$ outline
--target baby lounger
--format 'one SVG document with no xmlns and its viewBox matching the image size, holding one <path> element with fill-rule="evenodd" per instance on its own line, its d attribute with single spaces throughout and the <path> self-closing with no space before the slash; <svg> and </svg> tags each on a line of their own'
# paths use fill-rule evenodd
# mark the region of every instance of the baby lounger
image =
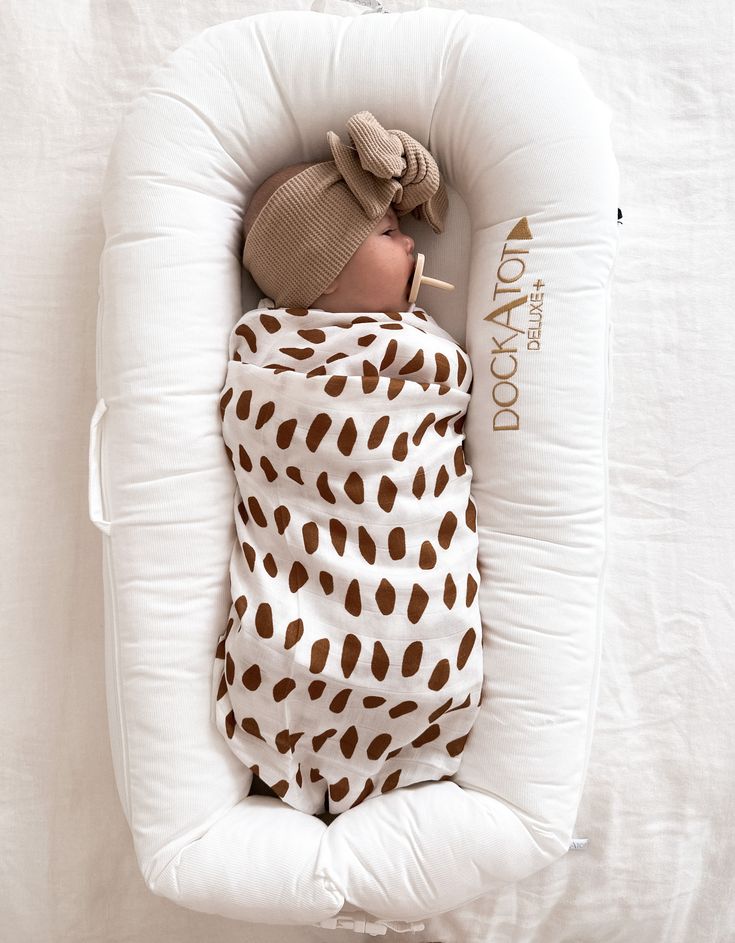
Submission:
<svg viewBox="0 0 735 943">
<path fill-rule="evenodd" d="M 265 13 L 211 27 L 171 55 L 128 108 L 113 147 L 102 194 L 106 241 L 101 259 L 97 362 L 98 401 L 90 429 L 90 517 L 103 533 L 107 697 L 116 782 L 145 882 L 152 891 L 189 908 L 254 922 L 403 930 L 550 865 L 569 850 L 589 758 L 598 685 L 607 517 L 606 452 L 609 287 L 617 244 L 618 173 L 609 137 L 610 111 L 589 90 L 574 57 L 515 22 L 424 7 L 407 13 L 350 17 L 295 11 Z M 438 237 L 408 215 L 404 224 L 427 259 L 426 272 L 457 286 L 452 294 L 425 286 L 417 301 L 467 350 L 475 373 L 464 439 L 477 515 L 484 666 L 483 701 L 456 775 L 371 796 L 329 824 L 269 796 L 249 795 L 253 774 L 233 756 L 212 722 L 210 696 L 214 653 L 230 607 L 228 566 L 232 547 L 234 475 L 223 445 L 219 407 L 231 328 L 262 294 L 241 267 L 243 210 L 258 183 L 283 164 L 329 158 L 326 130 L 343 133 L 347 117 L 366 108 L 386 128 L 402 128 L 431 149 L 446 181 L 450 203 L 445 232 Z"/>
</svg>

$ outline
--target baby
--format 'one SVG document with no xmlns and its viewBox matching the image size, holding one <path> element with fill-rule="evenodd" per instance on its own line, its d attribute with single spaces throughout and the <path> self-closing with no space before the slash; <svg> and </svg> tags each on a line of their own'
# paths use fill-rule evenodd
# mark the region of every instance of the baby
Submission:
<svg viewBox="0 0 735 943">
<path fill-rule="evenodd" d="M 338 813 L 399 787 L 453 776 L 480 706 L 483 677 L 476 508 L 470 495 L 471 469 L 464 461 L 462 431 L 472 383 L 471 362 L 449 334 L 408 298 L 415 267 L 413 238 L 401 232 L 399 216 L 410 211 L 441 233 L 448 200 L 433 156 L 403 131 L 386 131 L 368 111 L 348 119 L 352 148 L 328 131 L 334 161 L 290 165 L 268 179 L 255 194 L 246 212 L 244 261 L 259 287 L 270 295 L 238 321 L 230 337 L 228 370 L 220 402 L 224 440 L 238 483 L 234 504 L 237 535 L 230 562 L 232 604 L 226 629 L 218 641 L 213 674 L 213 719 L 232 752 L 284 802 L 308 814 Z"/>
</svg>

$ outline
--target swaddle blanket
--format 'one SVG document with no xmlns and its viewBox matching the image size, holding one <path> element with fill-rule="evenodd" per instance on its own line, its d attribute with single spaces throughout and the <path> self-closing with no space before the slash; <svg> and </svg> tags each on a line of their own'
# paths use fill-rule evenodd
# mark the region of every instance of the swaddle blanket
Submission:
<svg viewBox="0 0 735 943">
<path fill-rule="evenodd" d="M 292 807 L 308 813 L 340 813 L 371 797 L 417 782 L 449 778 L 457 769 L 480 704 L 483 680 L 476 507 L 470 495 L 471 469 L 464 460 L 462 431 L 473 378 L 469 358 L 425 311 L 412 304 L 409 311 L 335 313 L 298 307 L 251 310 L 234 327 L 220 407 L 225 445 L 238 481 L 234 501 L 236 536 L 230 563 L 232 602 L 226 629 L 218 641 L 213 673 L 213 717 L 233 753 Z"/>
</svg>

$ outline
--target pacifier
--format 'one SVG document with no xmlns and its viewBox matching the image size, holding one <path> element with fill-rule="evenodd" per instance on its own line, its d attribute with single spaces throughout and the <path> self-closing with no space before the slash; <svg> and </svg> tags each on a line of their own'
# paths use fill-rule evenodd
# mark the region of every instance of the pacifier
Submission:
<svg viewBox="0 0 735 943">
<path fill-rule="evenodd" d="M 410 303 L 415 303 L 420 287 L 424 284 L 446 290 L 454 290 L 455 286 L 450 283 L 434 278 L 423 275 L 425 256 L 417 252 L 415 269 L 409 293 L 408 299 Z"/>
</svg>

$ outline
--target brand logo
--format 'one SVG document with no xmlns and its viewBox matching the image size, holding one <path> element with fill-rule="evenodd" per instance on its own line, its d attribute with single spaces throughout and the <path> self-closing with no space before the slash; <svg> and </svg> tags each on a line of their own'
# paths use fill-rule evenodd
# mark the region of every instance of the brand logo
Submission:
<svg viewBox="0 0 735 943">
<path fill-rule="evenodd" d="M 492 397 L 495 410 L 493 417 L 493 431 L 518 431 L 520 427 L 518 373 L 520 348 L 524 346 L 527 351 L 541 351 L 541 340 L 544 294 L 542 290 L 545 284 L 539 277 L 532 284 L 533 292 L 523 287 L 526 283 L 527 259 L 531 248 L 521 248 L 522 243 L 533 238 L 527 218 L 523 217 L 516 224 L 506 238 L 497 270 L 493 301 L 501 303 L 482 319 L 493 325 L 490 371 L 496 381 L 492 389 Z M 530 301 L 530 310 L 525 309 Z"/>
</svg>

